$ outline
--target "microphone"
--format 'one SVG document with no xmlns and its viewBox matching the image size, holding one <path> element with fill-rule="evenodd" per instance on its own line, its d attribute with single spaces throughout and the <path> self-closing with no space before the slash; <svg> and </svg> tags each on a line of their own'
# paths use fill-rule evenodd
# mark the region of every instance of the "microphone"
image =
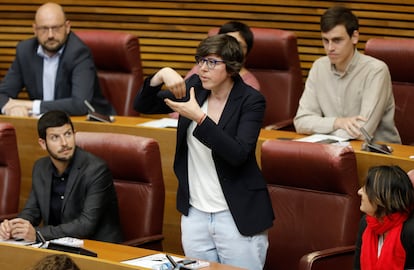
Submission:
<svg viewBox="0 0 414 270">
<path fill-rule="evenodd" d="M 41 245 L 38 247 L 40 248 L 42 247 L 47 243 L 45 239 L 41 233 L 41 232 L 37 230 L 36 232 L 37 238 L 41 241 Z"/>
<path fill-rule="evenodd" d="M 98 113 L 96 111 L 92 105 L 86 100 L 84 100 L 84 104 L 88 107 L 89 112 L 87 116 L 87 119 L 93 121 L 105 122 L 109 122 L 109 123 L 114 121 L 112 117 Z"/>
<path fill-rule="evenodd" d="M 94 112 L 95 112 L 95 110 L 91 104 L 86 100 L 84 100 L 84 104 L 88 107 L 89 111 Z"/>
<path fill-rule="evenodd" d="M 365 142 L 362 146 L 362 150 L 372 152 L 386 154 L 388 155 L 392 153 L 393 149 L 389 146 L 384 144 L 378 144 L 374 142 L 374 137 L 369 134 L 362 126 L 360 129 L 360 130 L 363 135 L 365 138 Z"/>
</svg>

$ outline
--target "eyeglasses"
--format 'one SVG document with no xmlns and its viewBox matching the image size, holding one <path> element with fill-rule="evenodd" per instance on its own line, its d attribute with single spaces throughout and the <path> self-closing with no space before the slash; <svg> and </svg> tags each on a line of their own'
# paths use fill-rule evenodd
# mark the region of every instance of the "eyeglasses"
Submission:
<svg viewBox="0 0 414 270">
<path fill-rule="evenodd" d="M 63 24 L 54 26 L 49 26 L 51 27 L 46 26 L 42 26 L 36 27 L 36 30 L 39 31 L 40 34 L 45 34 L 50 32 L 51 30 L 54 34 L 56 33 L 61 30 L 61 29 L 65 24 L 64 22 Z"/>
<path fill-rule="evenodd" d="M 219 63 L 224 63 L 226 62 L 222 60 L 218 60 L 211 58 L 205 58 L 200 56 L 196 56 L 195 59 L 197 64 L 201 67 L 202 67 L 204 63 L 206 64 L 209 70 L 210 70 L 214 69 L 218 62 Z"/>
</svg>

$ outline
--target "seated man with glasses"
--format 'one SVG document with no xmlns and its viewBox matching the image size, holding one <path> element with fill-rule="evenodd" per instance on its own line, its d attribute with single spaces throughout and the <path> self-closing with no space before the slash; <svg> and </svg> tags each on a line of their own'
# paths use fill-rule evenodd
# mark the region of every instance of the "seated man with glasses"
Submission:
<svg viewBox="0 0 414 270">
<path fill-rule="evenodd" d="M 84 103 L 86 99 L 100 114 L 115 114 L 114 109 L 104 97 L 100 88 L 96 70 L 90 50 L 70 29 L 70 21 L 66 19 L 64 11 L 60 5 L 53 3 L 46 3 L 38 8 L 33 25 L 34 37 L 19 43 L 16 49 L 16 57 L 0 86 L 0 105 L 1 113 L 8 115 L 18 116 L 39 115 L 51 110 L 62 110 L 71 115 L 87 115 L 88 109 Z M 29 99 L 17 99 L 22 89 L 26 90 Z"/>
</svg>

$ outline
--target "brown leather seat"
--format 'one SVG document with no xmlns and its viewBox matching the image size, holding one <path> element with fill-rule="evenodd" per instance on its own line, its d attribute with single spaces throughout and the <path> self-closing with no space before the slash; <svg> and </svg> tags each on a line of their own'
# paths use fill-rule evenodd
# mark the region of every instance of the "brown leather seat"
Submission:
<svg viewBox="0 0 414 270">
<path fill-rule="evenodd" d="M 79 30 L 74 33 L 79 36 L 86 45 L 91 49 L 97 70 L 101 88 L 104 95 L 111 103 L 114 107 L 118 115 L 131 116 L 135 116 L 139 115 L 133 108 L 133 101 L 143 82 L 143 77 L 140 53 L 140 49 L 138 37 L 129 33 L 101 30 Z"/>
<path fill-rule="evenodd" d="M 352 269 L 353 259 L 353 246 L 348 256 L 334 257 L 333 254 L 340 253 L 355 244 L 360 217 L 358 190 L 358 179 L 355 155 L 351 147 L 346 147 L 324 144 L 291 141 L 269 140 L 262 143 L 261 154 L 261 163 L 263 174 L 268 183 L 268 187 L 276 217 L 274 225 L 269 231 L 269 246 L 265 269 Z M 331 268 L 311 268 L 327 257 L 331 260 L 342 259 L 341 264 Z"/>
<path fill-rule="evenodd" d="M 124 244 L 162 250 L 161 240 L 163 239 L 162 231 L 163 227 L 164 204 L 165 198 L 165 190 L 162 172 L 161 159 L 158 142 L 151 138 L 148 138 L 124 134 L 89 132 L 76 132 L 76 144 L 82 148 L 92 153 L 106 161 L 113 175 L 115 186 L 117 192 L 119 207 L 121 224 L 125 241 Z"/>
<path fill-rule="evenodd" d="M 21 171 L 15 129 L 12 124 L 8 123 L 0 122 L 0 222 L 4 219 L 9 219 L 17 216 L 19 209 L 19 202 L 21 179 Z"/>
<path fill-rule="evenodd" d="M 414 68 L 414 39 L 389 39 L 373 38 L 368 40 L 365 46 L 365 54 L 372 56 L 383 61 L 387 64 L 390 71 L 395 102 L 395 114 L 394 119 L 403 144 L 414 145 L 414 78 L 413 74 Z"/>
<path fill-rule="evenodd" d="M 268 126 L 275 129 L 286 129 L 293 130 L 293 119 L 296 114 L 300 98 L 304 88 L 297 45 L 297 38 L 294 32 L 279 29 L 261 28 L 257 28 L 251 27 L 254 37 L 253 46 L 247 57 L 245 65 L 247 69 L 253 73 L 260 83 L 260 91 L 265 96 L 267 104 L 263 126 Z M 214 28 L 209 31 L 209 36 L 219 33 L 219 28 Z"/>
</svg>

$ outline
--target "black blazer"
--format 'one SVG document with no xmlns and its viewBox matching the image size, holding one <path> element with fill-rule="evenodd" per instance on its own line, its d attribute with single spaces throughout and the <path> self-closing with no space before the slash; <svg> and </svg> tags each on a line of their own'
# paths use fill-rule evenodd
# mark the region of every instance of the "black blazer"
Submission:
<svg viewBox="0 0 414 270">
<path fill-rule="evenodd" d="M 201 142 L 211 149 L 222 190 L 230 210 L 240 233 L 247 236 L 259 233 L 271 227 L 273 223 L 274 215 L 266 184 L 256 160 L 255 152 L 257 141 L 262 124 L 265 108 L 265 100 L 262 94 L 244 83 L 241 78 L 237 76 L 218 124 L 207 117 L 203 123 L 195 128 L 193 135 Z M 186 132 L 192 120 L 183 117 L 179 117 L 177 133 L 177 141 L 174 168 L 179 183 L 177 194 L 177 208 L 183 215 L 188 215 L 190 194 L 189 193 Z M 161 90 L 161 86 L 157 87 L 150 87 L 149 83 L 151 78 L 147 78 L 141 90 L 134 101 L 134 108 L 138 111 L 144 113 L 164 113 L 171 112 L 170 108 L 166 106 L 162 98 L 157 98 L 157 93 Z M 207 98 L 210 91 L 203 89 L 199 77 L 195 74 L 186 81 L 187 91 L 194 85 L 196 99 L 201 106 Z"/>
<path fill-rule="evenodd" d="M 40 107 L 41 114 L 51 110 L 62 110 L 71 115 L 83 115 L 87 114 L 88 110 L 83 100 L 88 100 L 97 111 L 104 114 L 115 114 L 113 107 L 103 96 L 100 88 L 96 70 L 90 50 L 72 31 L 68 36 L 66 44 L 60 59 L 56 76 L 55 89 L 55 100 L 51 101 L 42 101 Z M 43 58 L 37 55 L 37 49 L 39 44 L 36 37 L 18 43 L 16 50 L 16 57 L 4 79 L 0 85 L 0 109 L 6 104 L 9 98 L 16 98 L 21 90 L 25 88 L 31 100 L 43 100 Z"/>
<path fill-rule="evenodd" d="M 32 179 L 32 189 L 25 206 L 19 216 L 24 219 L 29 220 L 34 227 L 41 225 L 38 229 L 47 240 L 69 236 L 79 238 L 83 238 L 117 243 L 122 241 L 122 236 L 119 218 L 118 205 L 116 194 L 111 173 L 103 160 L 77 147 L 74 156 L 72 165 L 67 182 L 61 213 L 61 218 L 62 224 L 55 226 L 48 225 L 50 209 L 50 204 L 52 181 L 53 165 L 49 157 L 44 157 L 36 161 L 33 168 Z"/>
</svg>

